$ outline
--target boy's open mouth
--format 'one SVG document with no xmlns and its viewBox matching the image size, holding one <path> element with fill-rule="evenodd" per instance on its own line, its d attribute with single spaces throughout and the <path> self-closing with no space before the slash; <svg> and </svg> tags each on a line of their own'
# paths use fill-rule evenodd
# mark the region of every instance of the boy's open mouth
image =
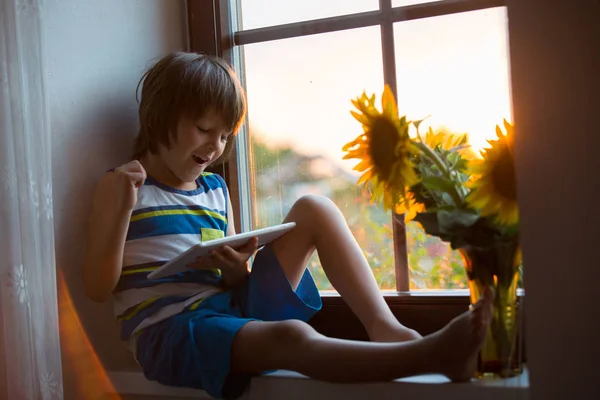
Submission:
<svg viewBox="0 0 600 400">
<path fill-rule="evenodd" d="M 208 158 L 198 157 L 200 156 L 193 155 L 193 158 L 196 163 L 200 165 L 207 163 L 209 160 Z"/>
</svg>

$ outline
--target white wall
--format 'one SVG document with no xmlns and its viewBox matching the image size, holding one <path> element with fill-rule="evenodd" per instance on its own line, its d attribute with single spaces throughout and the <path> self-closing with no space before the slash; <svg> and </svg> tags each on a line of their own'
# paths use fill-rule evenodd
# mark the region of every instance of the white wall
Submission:
<svg viewBox="0 0 600 400">
<path fill-rule="evenodd" d="M 85 244 L 86 222 L 94 182 L 106 169 L 126 161 L 130 153 L 130 146 L 137 129 L 137 107 L 135 91 L 139 79 L 151 61 L 170 52 L 187 48 L 187 32 L 184 0 L 62 0 L 44 2 L 45 8 L 43 13 L 47 54 L 48 93 L 52 125 L 53 175 L 57 255 L 57 265 L 63 272 L 78 315 L 101 360 L 107 369 L 126 369 L 135 367 L 130 355 L 118 340 L 118 333 L 110 305 L 96 305 L 84 297 L 80 281 L 80 268 Z M 66 387 L 72 379 L 70 371 L 77 368 L 63 353 Z"/>
<path fill-rule="evenodd" d="M 555 1 L 543 0 L 508 0 L 513 97 L 519 196 L 522 218 L 527 345 L 530 374 L 532 400 L 574 399 L 600 399 L 600 377 L 598 366 L 600 358 L 600 324 L 598 311 L 600 278 L 600 253 L 598 244 L 600 179 L 599 157 L 600 63 L 600 2 L 588 0 Z"/>
</svg>

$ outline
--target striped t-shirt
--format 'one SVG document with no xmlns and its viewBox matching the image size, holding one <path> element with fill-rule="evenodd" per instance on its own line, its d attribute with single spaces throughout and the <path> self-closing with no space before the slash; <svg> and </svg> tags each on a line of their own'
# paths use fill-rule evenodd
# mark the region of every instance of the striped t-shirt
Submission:
<svg viewBox="0 0 600 400">
<path fill-rule="evenodd" d="M 132 213 L 124 249 L 123 266 L 119 281 L 112 295 L 114 306 L 114 312 L 121 326 L 121 340 L 127 340 L 135 333 L 146 327 L 183 311 L 196 308 L 202 300 L 221 291 L 219 271 L 192 270 L 157 279 L 146 279 L 149 273 L 199 242 L 224 237 L 227 231 L 227 190 L 225 182 L 218 174 L 204 173 L 197 180 L 198 189 L 189 191 L 176 189 L 163 185 L 149 176 L 138 190 L 138 199 Z"/>
</svg>

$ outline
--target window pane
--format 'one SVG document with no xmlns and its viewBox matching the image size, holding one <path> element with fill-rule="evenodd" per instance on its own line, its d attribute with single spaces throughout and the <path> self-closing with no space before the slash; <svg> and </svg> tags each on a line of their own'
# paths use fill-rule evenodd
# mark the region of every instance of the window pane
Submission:
<svg viewBox="0 0 600 400">
<path fill-rule="evenodd" d="M 395 289 L 391 217 L 380 206 L 369 204 L 369 199 L 356 184 L 358 176 L 352 169 L 358 160 L 343 160 L 342 146 L 361 133 L 361 125 L 350 116 L 351 99 L 361 94 L 363 90 L 380 93 L 383 86 L 380 32 L 378 26 L 358 29 L 255 44 L 244 46 L 245 76 L 248 99 L 248 112 L 251 143 L 251 168 L 255 209 L 254 224 L 256 228 L 280 223 L 295 201 L 303 195 L 313 193 L 328 196 L 340 207 L 373 269 L 381 288 Z M 318 258 L 314 255 L 309 266 L 320 290 L 331 288 L 320 266 Z"/>
<path fill-rule="evenodd" d="M 504 7 L 484 10 L 405 22 L 396 23 L 394 28 L 399 105 L 400 112 L 415 120 L 431 115 L 422 125 L 422 133 L 430 127 L 444 128 L 455 132 L 469 132 L 469 141 L 477 151 L 486 144 L 486 139 L 495 137 L 495 125 L 502 123 L 503 118 L 511 120 L 507 41 L 507 22 Z M 447 245 L 432 237 L 427 237 L 417 223 L 412 222 L 407 225 L 409 247 L 409 262 L 411 274 L 411 288 L 437 288 L 446 289 L 467 287 L 461 260 L 458 252 L 452 252 Z"/>
<path fill-rule="evenodd" d="M 282 24 L 336 16 L 368 11 L 378 10 L 379 0 L 304 0 L 300 1 L 278 0 L 238 0 L 240 5 L 242 20 L 242 29 L 249 29 Z"/>
<path fill-rule="evenodd" d="M 392 0 L 392 7 L 398 7 L 412 5 L 419 4 L 436 2 L 442 0 Z"/>
</svg>

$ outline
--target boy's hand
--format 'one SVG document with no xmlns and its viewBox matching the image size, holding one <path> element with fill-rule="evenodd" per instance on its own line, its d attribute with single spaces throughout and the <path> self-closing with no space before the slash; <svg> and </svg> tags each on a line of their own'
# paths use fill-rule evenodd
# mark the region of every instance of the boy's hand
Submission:
<svg viewBox="0 0 600 400">
<path fill-rule="evenodd" d="M 137 195 L 138 189 L 145 181 L 147 177 L 146 171 L 138 161 L 134 160 L 117 168 L 112 172 L 106 174 L 101 180 L 97 188 L 96 202 L 104 206 L 109 205 L 115 212 L 126 212 L 131 211 L 137 202 Z"/>
<path fill-rule="evenodd" d="M 200 257 L 194 262 L 188 265 L 187 268 L 200 269 L 220 269 L 226 286 L 234 286 L 242 280 L 248 275 L 247 261 L 254 253 L 257 249 L 258 239 L 254 236 L 239 248 L 235 249 L 225 245 L 216 250 L 212 250 L 207 256 Z"/>
</svg>

